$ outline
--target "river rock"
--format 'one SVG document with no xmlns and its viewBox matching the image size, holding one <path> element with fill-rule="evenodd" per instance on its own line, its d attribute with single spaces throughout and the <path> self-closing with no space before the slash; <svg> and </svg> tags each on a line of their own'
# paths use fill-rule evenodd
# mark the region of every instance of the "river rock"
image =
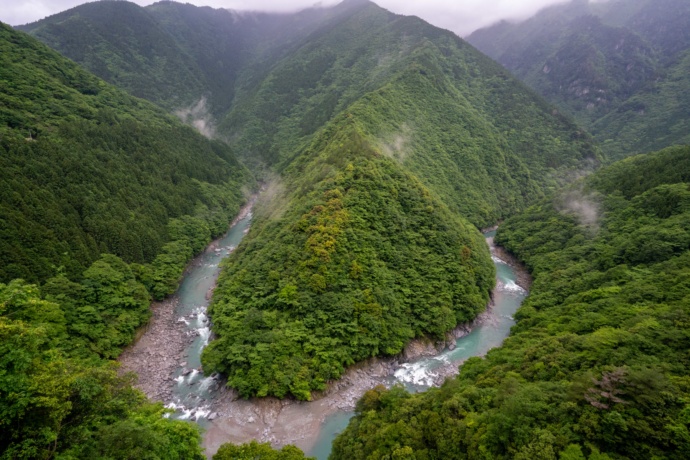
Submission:
<svg viewBox="0 0 690 460">
<path fill-rule="evenodd" d="M 416 339 L 409 343 L 405 348 L 402 354 L 403 359 L 406 361 L 411 361 L 422 357 L 429 356 L 433 356 L 438 353 L 436 345 L 431 341 L 427 339 Z"/>
</svg>

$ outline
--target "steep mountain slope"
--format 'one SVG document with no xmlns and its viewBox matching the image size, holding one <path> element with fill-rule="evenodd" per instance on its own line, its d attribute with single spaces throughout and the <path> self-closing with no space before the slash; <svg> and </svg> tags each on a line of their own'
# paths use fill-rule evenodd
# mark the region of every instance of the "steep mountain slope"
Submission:
<svg viewBox="0 0 690 460">
<path fill-rule="evenodd" d="M 690 141 L 686 130 L 682 129 L 690 113 L 677 107 L 675 99 L 682 99 L 686 92 L 675 83 L 685 70 L 684 58 L 690 47 L 690 4 L 681 0 L 618 0 L 591 3 L 587 1 L 577 0 L 548 8 L 522 23 L 512 24 L 505 22 L 474 32 L 467 40 L 504 65 L 524 81 L 566 112 L 573 115 L 603 143 L 610 157 L 617 158 L 636 152 L 655 150 L 665 146 Z M 655 95 L 664 92 L 661 98 Z"/>
<path fill-rule="evenodd" d="M 213 234 L 222 233 L 243 200 L 242 187 L 251 184 L 251 177 L 225 144 L 211 142 L 149 103 L 132 97 L 98 79 L 28 35 L 0 24 L 0 235 L 0 457 L 10 459 L 61 458 L 168 458 L 203 459 L 199 429 L 192 424 L 165 418 L 166 410 L 132 388 L 132 375 L 121 376 L 110 361 L 134 339 L 135 331 L 149 318 L 151 293 L 161 296 L 173 291 L 188 259 L 205 246 Z M 40 287 L 24 280 L 42 282 Z"/>
<path fill-rule="evenodd" d="M 502 225 L 495 239 L 526 262 L 535 278 L 530 295 L 516 314 L 517 323 L 503 346 L 490 352 L 486 358 L 473 358 L 464 363 L 459 376 L 423 394 L 410 395 L 401 388 L 374 388 L 359 401 L 354 419 L 334 444 L 332 459 L 392 458 L 607 459 L 686 458 L 690 443 L 688 420 L 689 371 L 690 269 L 690 147 L 680 147 L 626 159 L 596 173 L 580 184 L 511 218 Z"/>
<path fill-rule="evenodd" d="M 101 81 L 25 34 L 16 32 L 3 25 L 1 31 L 0 127 L 3 175 L 0 182 L 2 229 L 0 281 L 21 277 L 29 281 L 43 281 L 59 272 L 75 278 L 103 252 L 111 252 L 130 262 L 151 262 L 161 251 L 164 244 L 179 237 L 181 231 L 169 226 L 173 218 L 196 215 L 209 234 L 222 232 L 242 201 L 241 188 L 250 181 L 249 173 L 237 161 L 227 145 L 209 141 L 149 103 L 133 98 Z"/>
<path fill-rule="evenodd" d="M 351 0 L 334 7 L 278 17 L 239 16 L 171 3 L 156 4 L 145 10 L 207 76 L 225 67 L 233 74 L 232 104 L 216 129 L 254 169 L 280 175 L 272 204 L 263 206 L 249 235 L 225 267 L 211 308 L 217 340 L 204 352 L 204 369 L 222 371 L 243 395 L 291 395 L 306 399 L 353 363 L 372 356 L 397 354 L 411 338 L 425 336 L 440 339 L 458 323 L 471 320 L 486 303 L 493 278 L 488 251 L 474 226 L 489 225 L 523 208 L 573 176 L 597 166 L 599 156 L 588 136 L 500 67 L 454 35 L 417 19 L 395 15 L 367 1 Z M 267 20 L 289 25 L 260 36 L 240 33 L 253 46 L 225 48 L 224 41 L 239 26 L 258 31 Z M 231 61 L 237 53 L 250 51 L 246 62 Z M 205 46 L 218 35 L 219 47 Z"/>
<path fill-rule="evenodd" d="M 134 96 L 148 99 L 172 109 L 187 106 L 204 94 L 208 87 L 204 73 L 200 71 L 189 51 L 180 48 L 178 44 L 146 9 L 130 2 L 91 2 L 63 12 L 19 29 L 29 33 L 105 80 L 124 89 Z"/>
<path fill-rule="evenodd" d="M 177 110 L 192 107 L 200 100 L 205 100 L 200 115 L 221 116 L 229 110 L 233 100 L 236 79 L 240 70 L 264 51 L 271 49 L 269 55 L 279 55 L 281 50 L 288 49 L 293 38 L 307 34 L 313 23 L 334 13 L 337 9 L 313 8 L 294 14 L 243 13 L 173 2 L 158 2 L 145 8 L 130 2 L 108 0 L 84 4 L 34 23 L 19 27 L 110 83 L 115 84 L 135 96 L 148 99 L 170 110 Z"/>
<path fill-rule="evenodd" d="M 218 338 L 204 350 L 203 360 L 205 371 L 219 371 L 229 376 L 229 384 L 243 396 L 290 395 L 310 400 L 312 391 L 325 389 L 326 382 L 339 378 L 347 366 L 374 356 L 399 354 L 412 338 L 426 336 L 440 341 L 455 325 L 470 321 L 485 308 L 495 278 L 488 251 L 480 235 L 468 222 L 454 215 L 412 175 L 401 168 L 396 161 L 381 154 L 363 131 L 360 120 L 343 115 L 334 120 L 287 170 L 283 179 L 289 186 L 289 200 L 278 216 L 259 209 L 255 229 L 224 267 L 210 311 Z"/>
<path fill-rule="evenodd" d="M 551 115 L 549 107 L 498 67 L 455 36 L 416 19 L 394 15 L 367 1 L 330 19 L 260 78 L 249 70 L 242 74 L 248 83 L 238 90 L 236 106 L 218 130 L 229 133 L 245 158 L 258 159 L 282 173 L 277 209 L 269 206 L 223 271 L 210 312 L 219 338 L 204 351 L 204 369 L 221 371 L 243 396 L 292 395 L 306 400 L 354 363 L 372 356 L 398 354 L 411 338 L 425 336 L 441 340 L 447 330 L 473 318 L 485 306 L 493 272 L 485 243 L 463 217 L 478 225 L 490 223 L 538 198 L 563 175 L 595 165 L 596 156 L 587 137 L 563 118 Z"/>
<path fill-rule="evenodd" d="M 488 225 L 522 207 L 575 170 L 591 168 L 597 163 L 597 156 L 588 137 L 567 120 L 551 113 L 551 108 L 525 88 L 506 72 L 453 34 L 436 28 L 416 18 L 395 15 L 371 3 L 364 2 L 325 23 L 301 42 L 294 52 L 277 62 L 265 76 L 250 69 L 243 73 L 234 108 L 219 126 L 219 132 L 227 134 L 240 155 L 248 160 L 283 169 L 313 138 L 318 129 L 340 112 L 359 116 L 369 137 L 381 150 L 412 172 L 455 211 L 467 217 L 476 225 Z"/>
</svg>

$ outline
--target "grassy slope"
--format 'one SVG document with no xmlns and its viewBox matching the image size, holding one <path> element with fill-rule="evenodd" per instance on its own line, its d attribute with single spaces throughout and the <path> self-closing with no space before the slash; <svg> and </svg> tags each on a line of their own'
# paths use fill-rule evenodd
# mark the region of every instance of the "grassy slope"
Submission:
<svg viewBox="0 0 690 460">
<path fill-rule="evenodd" d="M 383 458 L 387 455 L 421 459 L 434 458 L 606 459 L 629 458 L 685 458 L 690 447 L 688 420 L 690 383 L 688 376 L 690 273 L 690 148 L 680 147 L 621 161 L 592 175 L 581 188 L 574 188 L 505 221 L 496 239 L 527 263 L 535 278 L 530 296 L 516 314 L 517 324 L 506 342 L 483 358 L 473 358 L 463 365 L 460 376 L 422 395 L 409 395 L 401 389 L 374 389 L 359 401 L 356 418 L 334 444 L 333 459 Z M 586 202 L 599 207 L 600 217 L 595 225 L 581 225 L 576 212 Z"/>
</svg>

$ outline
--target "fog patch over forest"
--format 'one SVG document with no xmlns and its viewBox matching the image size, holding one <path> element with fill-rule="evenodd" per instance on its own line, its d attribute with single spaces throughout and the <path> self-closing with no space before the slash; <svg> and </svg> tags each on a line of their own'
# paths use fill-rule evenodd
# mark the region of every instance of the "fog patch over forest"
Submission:
<svg viewBox="0 0 690 460">
<path fill-rule="evenodd" d="M 185 108 L 175 111 L 175 115 L 183 122 L 195 128 L 202 135 L 209 139 L 213 139 L 215 136 L 215 125 L 212 120 L 212 117 L 209 110 L 206 96 L 202 96 L 197 102 Z"/>
</svg>

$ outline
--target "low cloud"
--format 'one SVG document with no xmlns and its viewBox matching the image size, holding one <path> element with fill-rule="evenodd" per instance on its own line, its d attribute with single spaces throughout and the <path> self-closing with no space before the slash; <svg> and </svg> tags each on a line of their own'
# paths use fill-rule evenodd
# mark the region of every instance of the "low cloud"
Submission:
<svg viewBox="0 0 690 460">
<path fill-rule="evenodd" d="M 520 20 L 529 17 L 545 6 L 565 2 L 562 0 L 381 0 L 374 2 L 395 13 L 418 16 L 434 25 L 453 31 L 461 36 L 466 36 L 475 30 L 492 24 L 502 19 Z M 13 25 L 17 25 L 35 21 L 49 15 L 55 14 L 85 2 L 81 0 L 0 0 L 0 20 Z M 307 0 L 182 0 L 195 5 L 242 10 L 290 12 L 315 6 L 329 7 L 340 2 L 336 0 L 326 0 L 319 2 Z M 155 2 L 149 0 L 133 0 L 137 4 L 145 6 Z"/>
<path fill-rule="evenodd" d="M 401 127 L 399 131 L 394 133 L 383 136 L 377 141 L 382 154 L 396 160 L 401 162 L 404 161 L 410 152 L 411 130 L 408 124 L 404 123 Z"/>
<path fill-rule="evenodd" d="M 208 108 L 206 97 L 201 97 L 199 101 L 186 108 L 178 110 L 175 113 L 181 121 L 195 128 L 201 134 L 210 139 L 214 138 L 215 134 L 215 127 Z"/>
<path fill-rule="evenodd" d="M 598 203 L 594 196 L 585 194 L 580 190 L 572 190 L 562 195 L 560 201 L 558 208 L 560 212 L 566 214 L 574 216 L 580 225 L 585 227 L 594 232 L 598 231 L 599 227 L 600 212 L 600 208 Z"/>
<path fill-rule="evenodd" d="M 255 210 L 256 214 L 264 218 L 272 220 L 277 220 L 281 219 L 285 211 L 288 207 L 288 201 L 287 191 L 282 179 L 277 175 L 273 173 L 268 173 L 264 179 L 264 183 L 262 187 L 262 192 L 259 197 Z"/>
</svg>

